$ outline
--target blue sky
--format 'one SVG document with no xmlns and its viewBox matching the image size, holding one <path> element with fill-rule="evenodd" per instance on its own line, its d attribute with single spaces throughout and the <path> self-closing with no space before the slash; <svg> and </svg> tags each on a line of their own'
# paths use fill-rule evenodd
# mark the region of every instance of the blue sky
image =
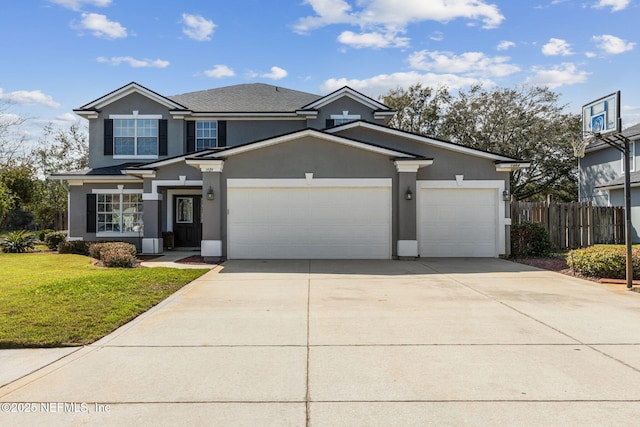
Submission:
<svg viewBox="0 0 640 427">
<path fill-rule="evenodd" d="M 0 8 L 0 100 L 5 106 L 0 113 L 31 118 L 22 130 L 31 138 L 37 138 L 44 123 L 51 122 L 64 127 L 78 119 L 71 111 L 133 80 L 161 94 L 170 95 L 242 83 L 262 82 L 323 95 L 346 84 L 374 98 L 398 86 L 406 87 L 417 82 L 433 86 L 446 85 L 455 90 L 477 83 L 502 88 L 525 84 L 545 85 L 560 93 L 568 111 L 579 113 L 583 104 L 615 91 L 622 91 L 622 114 L 624 127 L 640 122 L 639 50 L 640 0 L 269 0 L 198 1 L 134 0 L 6 0 Z"/>
</svg>

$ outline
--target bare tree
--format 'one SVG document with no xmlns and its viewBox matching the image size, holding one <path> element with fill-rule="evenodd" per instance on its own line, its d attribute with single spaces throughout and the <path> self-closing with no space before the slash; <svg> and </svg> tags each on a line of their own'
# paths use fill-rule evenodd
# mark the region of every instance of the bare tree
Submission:
<svg viewBox="0 0 640 427">
<path fill-rule="evenodd" d="M 20 127 L 27 119 L 10 112 L 10 104 L 4 101 L 0 100 L 0 165 L 4 165 L 9 164 L 15 161 L 24 154 L 25 136 L 19 132 Z"/>
</svg>

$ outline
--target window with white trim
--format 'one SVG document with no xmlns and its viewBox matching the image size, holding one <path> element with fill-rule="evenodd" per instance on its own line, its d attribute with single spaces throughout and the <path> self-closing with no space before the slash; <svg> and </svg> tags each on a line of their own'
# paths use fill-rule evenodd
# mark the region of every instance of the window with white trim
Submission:
<svg viewBox="0 0 640 427">
<path fill-rule="evenodd" d="M 630 160 L 629 158 L 630 166 L 630 172 L 634 172 L 635 170 L 635 142 L 631 142 L 629 146 L 630 150 Z M 624 173 L 625 171 L 624 153 L 621 153 L 621 173 Z"/>
<path fill-rule="evenodd" d="M 334 115 L 336 114 L 331 115 L 331 120 L 333 120 L 334 125 L 339 125 L 347 123 L 358 120 L 362 117 L 359 115 L 350 115 L 348 111 L 343 111 L 341 115 Z"/>
<path fill-rule="evenodd" d="M 143 212 L 142 189 L 138 192 L 105 193 L 101 192 L 97 194 L 97 233 L 116 234 L 137 233 L 143 226 Z"/>
<path fill-rule="evenodd" d="M 217 147 L 217 121 L 196 121 L 196 145 L 195 149 L 198 150 Z"/>
<path fill-rule="evenodd" d="M 133 158 L 154 159 L 158 157 L 159 151 L 159 120 L 163 117 L 160 115 L 143 115 L 134 110 L 133 114 L 127 115 L 109 115 L 113 122 L 113 154 L 114 158 Z"/>
</svg>

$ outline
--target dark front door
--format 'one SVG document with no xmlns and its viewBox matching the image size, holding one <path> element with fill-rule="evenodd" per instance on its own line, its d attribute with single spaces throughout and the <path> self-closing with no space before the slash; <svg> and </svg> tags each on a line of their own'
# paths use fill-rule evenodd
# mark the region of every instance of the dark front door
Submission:
<svg viewBox="0 0 640 427">
<path fill-rule="evenodd" d="M 174 235 L 176 247 L 200 247 L 201 243 L 201 196 L 185 195 L 187 196 L 174 196 Z"/>
</svg>

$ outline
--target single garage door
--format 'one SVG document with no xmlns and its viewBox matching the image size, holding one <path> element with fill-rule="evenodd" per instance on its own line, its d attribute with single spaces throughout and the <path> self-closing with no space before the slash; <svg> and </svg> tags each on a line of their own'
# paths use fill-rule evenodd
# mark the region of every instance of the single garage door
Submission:
<svg viewBox="0 0 640 427">
<path fill-rule="evenodd" d="M 419 204 L 419 251 L 421 257 L 497 257 L 497 190 L 485 188 L 475 189 L 444 189 L 421 189 Z"/>
<path fill-rule="evenodd" d="M 234 185 L 228 187 L 228 258 L 233 259 L 389 259 L 391 255 L 391 180 L 384 180 L 383 187 L 364 180 L 357 180 L 358 186 L 343 185 L 339 186 L 320 185 L 315 180 L 313 185 L 270 186 L 243 186 L 242 180 L 234 180 Z"/>
</svg>

